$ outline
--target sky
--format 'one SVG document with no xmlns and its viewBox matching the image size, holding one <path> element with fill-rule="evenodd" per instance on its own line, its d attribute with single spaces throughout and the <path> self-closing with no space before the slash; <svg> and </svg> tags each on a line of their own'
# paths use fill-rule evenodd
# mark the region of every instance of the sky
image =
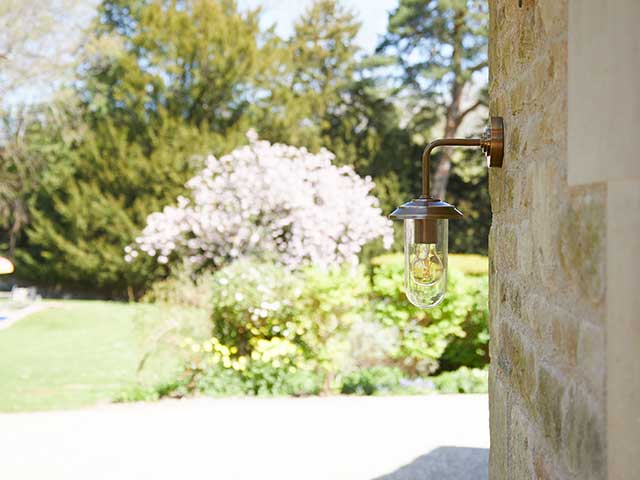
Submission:
<svg viewBox="0 0 640 480">
<path fill-rule="evenodd" d="M 386 31 L 389 12 L 397 6 L 399 0 L 342 0 L 344 5 L 355 12 L 362 25 L 356 42 L 367 53 L 373 52 L 380 38 Z M 293 24 L 311 4 L 313 0 L 238 0 L 240 9 L 262 7 L 261 23 L 264 29 L 275 24 L 277 33 L 286 39 L 293 33 Z M 1 101 L 6 105 L 43 101 L 53 91 L 48 83 L 33 82 L 5 96 Z M 93 11 L 92 5 L 97 4 L 96 0 L 85 0 L 86 3 L 78 2 L 90 8 L 89 12 Z M 83 18 L 87 17 L 85 23 L 91 18 L 91 14 L 83 14 Z"/>
<path fill-rule="evenodd" d="M 357 43 L 368 52 L 372 52 L 377 44 L 379 37 L 385 33 L 388 19 L 388 13 L 397 6 L 399 0 L 343 0 L 343 4 L 357 13 L 359 19 L 362 23 L 362 27 L 357 39 Z M 293 30 L 293 23 L 308 7 L 313 0 L 239 0 L 239 5 L 244 8 L 249 7 L 253 8 L 261 6 L 263 11 L 262 20 L 264 28 L 276 23 L 276 30 L 282 37 L 289 37 Z"/>
</svg>

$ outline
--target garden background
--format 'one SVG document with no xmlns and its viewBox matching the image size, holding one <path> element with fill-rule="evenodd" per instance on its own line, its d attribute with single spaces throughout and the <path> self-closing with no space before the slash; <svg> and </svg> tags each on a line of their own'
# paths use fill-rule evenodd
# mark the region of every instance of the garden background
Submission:
<svg viewBox="0 0 640 480">
<path fill-rule="evenodd" d="M 486 390 L 487 345 L 487 238 L 491 219 L 486 172 L 478 152 L 443 150 L 435 160 L 433 192 L 458 206 L 466 217 L 451 224 L 449 293 L 443 305 L 425 312 L 412 307 L 404 297 L 401 231 L 385 215 L 420 191 L 420 155 L 429 139 L 478 131 L 486 121 L 487 11 L 483 1 L 401 0 L 389 14 L 387 31 L 373 52 L 364 51 L 355 41 L 361 26 L 356 13 L 338 0 L 317 0 L 297 19 L 290 38 L 261 21 L 261 9 L 247 9 L 230 0 L 105 0 L 95 5 L 77 1 L 12 0 L 0 6 L 0 94 L 0 253 L 15 262 L 16 274 L 0 278 L 2 289 L 35 285 L 48 307 L 0 332 L 0 408 L 5 411 L 76 406 L 101 400 L 135 400 L 203 393 L 213 395 L 275 395 L 473 392 Z M 19 301 L 0 300 L 3 311 L 19 309 Z"/>
</svg>

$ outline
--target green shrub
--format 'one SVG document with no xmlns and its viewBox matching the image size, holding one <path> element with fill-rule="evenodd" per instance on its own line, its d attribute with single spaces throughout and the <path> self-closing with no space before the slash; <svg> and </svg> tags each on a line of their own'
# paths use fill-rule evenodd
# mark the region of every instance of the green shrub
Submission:
<svg viewBox="0 0 640 480">
<path fill-rule="evenodd" d="M 342 381 L 341 393 L 346 394 L 371 395 L 378 393 L 390 392 L 395 390 L 399 387 L 402 376 L 402 371 L 396 367 L 390 367 L 378 366 L 356 371 L 345 376 Z"/>
<path fill-rule="evenodd" d="M 456 365 L 460 362 L 454 354 L 459 353 L 467 355 L 465 344 L 470 346 L 476 352 L 486 346 L 487 304 L 486 292 L 483 288 L 484 277 L 476 277 L 463 274 L 454 268 L 449 268 L 447 295 L 444 301 L 439 307 L 428 310 L 419 309 L 410 304 L 404 295 L 404 265 L 403 256 L 399 254 L 391 254 L 373 258 L 370 272 L 375 314 L 379 322 L 384 325 L 397 327 L 399 332 L 399 348 L 395 355 L 396 364 L 409 374 L 415 376 L 433 373 L 439 368 L 439 360 L 450 344 L 458 339 L 466 339 L 458 344 L 460 348 L 452 350 L 447 358 L 450 364 Z M 474 354 L 473 360 L 486 358 L 483 351 L 481 355 Z"/>
<path fill-rule="evenodd" d="M 333 391 L 350 394 L 403 393 L 427 393 L 436 390 L 476 391 L 474 371 L 465 378 L 461 369 L 449 376 L 427 377 L 436 371 L 453 370 L 461 366 L 483 367 L 487 361 L 487 280 L 482 257 L 467 255 L 460 257 L 468 273 L 464 275 L 453 266 L 450 270 L 447 298 L 437 309 L 423 310 L 413 307 L 405 298 L 403 284 L 403 260 L 401 255 L 385 255 L 372 260 L 369 279 L 358 269 L 322 269 L 310 268 L 292 272 L 270 263 L 244 259 L 196 280 L 185 272 L 179 272 L 152 290 L 155 299 L 188 305 L 197 304 L 196 297 L 206 298 L 209 332 L 206 336 L 186 338 L 181 347 L 186 359 L 180 378 L 155 389 L 159 396 L 181 396 L 196 393 L 215 395 L 302 395 Z M 190 292 L 180 292 L 180 284 Z"/>
<path fill-rule="evenodd" d="M 325 377 L 323 390 L 327 392 L 336 386 L 334 382 L 335 375 L 349 364 L 351 354 L 349 334 L 353 325 L 365 314 L 368 307 L 368 299 L 369 289 L 367 280 L 362 270 L 345 268 L 325 270 L 311 268 L 302 272 L 303 291 L 300 300 L 299 320 L 305 325 L 306 333 L 302 336 L 302 341 L 317 364 L 318 370 Z"/>
<path fill-rule="evenodd" d="M 471 369 L 466 367 L 462 367 L 457 370 L 443 373 L 437 376 L 431 377 L 437 391 L 441 393 L 488 393 L 488 369 Z"/>
<path fill-rule="evenodd" d="M 165 279 L 155 282 L 150 289 L 146 292 L 141 301 L 147 303 L 163 303 L 182 306 L 200 308 L 206 310 L 210 310 L 211 306 L 211 274 L 195 274 L 187 264 L 184 265 L 172 271 L 170 276 Z"/>
<path fill-rule="evenodd" d="M 282 339 L 293 345 L 297 355 L 304 355 L 304 345 L 301 339 L 310 327 L 309 322 L 299 316 L 298 312 L 302 294 L 302 283 L 296 275 L 274 264 L 262 263 L 252 260 L 240 260 L 214 273 L 209 298 L 212 303 L 211 319 L 213 336 L 223 345 L 234 350 L 233 354 L 239 356 L 250 356 L 260 340 Z"/>
<path fill-rule="evenodd" d="M 312 371 L 287 367 L 277 366 L 270 362 L 258 361 L 250 361 L 242 368 L 235 366 L 226 366 L 221 363 L 202 362 L 196 360 L 190 364 L 179 380 L 161 386 L 156 389 L 158 396 L 171 396 L 180 397 L 196 393 L 200 393 L 212 396 L 269 395 L 290 395 L 297 396 L 317 394 L 322 384 L 320 376 Z"/>
<path fill-rule="evenodd" d="M 235 393 L 262 394 L 307 394 L 318 390 L 318 379 L 322 379 L 323 391 L 335 388 L 334 376 L 348 364 L 350 346 L 349 329 L 367 307 L 368 284 L 361 270 L 355 269 L 322 269 L 309 268 L 294 273 L 275 265 L 251 260 L 240 260 L 214 273 L 211 279 L 211 307 L 212 337 L 204 342 L 187 341 L 185 347 L 191 350 L 192 358 L 186 372 L 187 383 L 192 391 L 204 391 L 223 394 Z M 242 387 L 233 387 L 229 393 L 217 380 L 223 370 L 231 386 L 241 381 Z"/>
<path fill-rule="evenodd" d="M 158 392 L 156 388 L 148 387 L 141 385 L 136 385 L 124 390 L 113 398 L 114 403 L 136 402 L 145 401 L 154 401 L 159 399 L 161 395 Z"/>
<path fill-rule="evenodd" d="M 467 276 L 465 280 L 466 288 L 466 294 L 470 300 L 468 313 L 461 326 L 465 335 L 453 337 L 450 341 L 439 359 L 440 371 L 455 370 L 464 366 L 472 368 L 482 368 L 489 364 L 489 338 L 488 285 L 488 276 Z"/>
</svg>

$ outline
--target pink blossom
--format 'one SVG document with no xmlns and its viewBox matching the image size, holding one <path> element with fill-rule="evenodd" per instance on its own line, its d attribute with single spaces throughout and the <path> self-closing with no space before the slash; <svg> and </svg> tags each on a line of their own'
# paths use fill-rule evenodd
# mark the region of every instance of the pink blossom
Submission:
<svg viewBox="0 0 640 480">
<path fill-rule="evenodd" d="M 390 221 L 383 216 L 376 198 L 369 194 L 374 185 L 369 177 L 362 179 L 349 167 L 332 166 L 334 155 L 325 149 L 314 155 L 303 148 L 260 141 L 252 129 L 247 135 L 250 143 L 218 159 L 210 155 L 203 161 L 203 169 L 185 184 L 191 194 L 177 198 L 177 206 L 169 206 L 148 216 L 145 228 L 134 244 L 125 249 L 128 261 L 134 261 L 133 252 L 139 250 L 157 258 L 159 262 L 166 263 L 170 257 L 185 257 L 195 265 L 212 264 L 218 266 L 243 256 L 257 255 L 273 259 L 290 268 L 296 268 L 306 263 L 322 266 L 358 262 L 358 254 L 364 244 L 377 238 L 382 238 L 386 248 L 391 245 L 393 233 Z"/>
</svg>

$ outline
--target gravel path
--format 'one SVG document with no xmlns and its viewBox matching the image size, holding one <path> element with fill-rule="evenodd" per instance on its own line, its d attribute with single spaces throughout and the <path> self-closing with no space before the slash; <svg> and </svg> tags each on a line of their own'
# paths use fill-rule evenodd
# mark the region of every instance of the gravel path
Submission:
<svg viewBox="0 0 640 480">
<path fill-rule="evenodd" d="M 434 395 L 418 397 L 340 397 L 289 399 L 198 399 L 142 404 L 107 405 L 85 410 L 46 413 L 0 414 L 0 478 L 10 480 L 102 480 L 173 480 L 205 478 L 219 480 L 486 480 L 489 444 L 487 395 Z"/>
</svg>

